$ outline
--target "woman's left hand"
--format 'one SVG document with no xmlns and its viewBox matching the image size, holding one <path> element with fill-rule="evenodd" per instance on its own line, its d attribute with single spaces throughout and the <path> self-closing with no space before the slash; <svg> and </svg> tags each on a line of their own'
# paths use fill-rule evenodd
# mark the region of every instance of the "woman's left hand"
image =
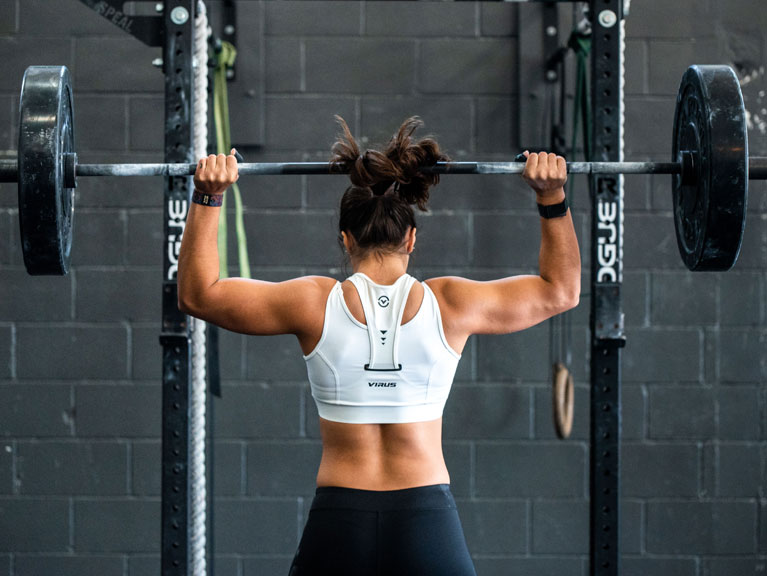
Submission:
<svg viewBox="0 0 767 576">
<path fill-rule="evenodd" d="M 238 166 L 238 162 L 234 155 L 235 151 L 233 148 L 229 157 L 222 154 L 217 155 L 211 155 L 206 158 L 202 158 L 199 162 L 194 177 L 194 184 L 196 191 L 213 196 L 218 195 L 223 195 L 230 186 L 239 179 Z"/>
</svg>

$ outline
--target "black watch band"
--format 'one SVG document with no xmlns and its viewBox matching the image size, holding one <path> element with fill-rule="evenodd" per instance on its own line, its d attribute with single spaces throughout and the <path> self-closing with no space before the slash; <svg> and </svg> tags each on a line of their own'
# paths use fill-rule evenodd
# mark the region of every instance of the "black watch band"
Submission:
<svg viewBox="0 0 767 576">
<path fill-rule="evenodd" d="M 550 205 L 537 204 L 540 216 L 545 219 L 549 219 L 563 217 L 567 213 L 568 207 L 567 199 L 565 198 L 561 203 Z"/>
</svg>

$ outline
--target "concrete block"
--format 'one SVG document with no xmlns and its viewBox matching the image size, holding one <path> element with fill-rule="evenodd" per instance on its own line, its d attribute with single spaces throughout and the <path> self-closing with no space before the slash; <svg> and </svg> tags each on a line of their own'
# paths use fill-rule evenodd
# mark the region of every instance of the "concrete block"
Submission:
<svg viewBox="0 0 767 576">
<path fill-rule="evenodd" d="M 9 495 L 13 493 L 14 489 L 14 457 L 13 446 L 11 442 L 6 443 L 0 442 L 0 494 L 5 495 Z"/>
<path fill-rule="evenodd" d="M 748 557 L 746 558 L 706 558 L 703 562 L 704 569 L 707 576 L 748 576 L 759 573 L 764 571 L 766 563 L 763 558 Z"/>
<path fill-rule="evenodd" d="M 150 325 L 134 324 L 131 328 L 131 375 L 133 379 L 150 380 L 156 380 L 162 378 L 162 348 L 159 339 L 161 330 L 159 323 Z"/>
<path fill-rule="evenodd" d="M 441 150 L 451 156 L 462 151 L 469 150 L 472 145 L 473 134 L 472 129 L 472 101 L 463 98 L 398 95 L 393 97 L 371 96 L 363 96 L 361 104 L 361 146 L 379 147 L 383 148 L 397 131 L 404 120 L 412 116 L 419 116 L 425 125 L 415 133 L 415 137 L 433 137 L 440 145 Z"/>
<path fill-rule="evenodd" d="M 467 386 L 455 387 L 451 392 L 451 398 L 446 407 L 444 437 L 455 439 L 482 438 L 491 439 L 509 438 L 524 439 L 530 437 L 531 422 L 531 389 L 498 385 L 491 386 Z"/>
<path fill-rule="evenodd" d="M 532 554 L 587 554 L 589 549 L 589 506 L 587 501 L 578 500 L 574 501 L 535 501 L 533 505 L 532 522 Z"/>
<path fill-rule="evenodd" d="M 0 551 L 17 553 L 45 551 L 49 553 L 64 553 L 69 551 L 69 503 L 67 499 L 56 499 L 50 498 L 42 499 L 16 498 L 0 500 L 0 517 L 4 519 L 0 524 Z"/>
<path fill-rule="evenodd" d="M 19 239 L 11 237 L 14 226 L 11 222 L 11 213 L 0 213 L 0 265 L 7 265 L 19 260 L 20 256 L 17 252 Z M 4 195 L 5 189 L 0 186 L 0 195 Z M 10 185 L 6 185 L 10 189 Z M 16 228 L 19 226 L 16 223 Z"/>
<path fill-rule="evenodd" d="M 518 94 L 516 67 L 516 43 L 509 39 L 485 39 L 481 42 L 467 39 L 430 39 L 421 41 L 418 63 L 418 72 L 417 90 L 426 93 L 455 94 Z M 408 69 L 402 69 L 401 73 L 407 77 Z"/>
<path fill-rule="evenodd" d="M 448 441 L 443 443 L 443 454 L 450 477 L 450 488 L 455 497 L 470 497 L 471 489 L 472 463 L 472 447 L 469 443 Z"/>
<path fill-rule="evenodd" d="M 475 563 L 478 573 L 484 576 L 506 576 L 513 574 L 520 576 L 585 576 L 586 572 L 585 562 L 578 558 L 567 557 L 563 558 L 516 558 L 476 558 Z"/>
<path fill-rule="evenodd" d="M 646 269 L 673 269 L 681 271 L 684 265 L 679 255 L 672 217 L 665 215 L 638 215 L 627 214 L 625 220 L 624 266 L 629 270 Z"/>
<path fill-rule="evenodd" d="M 68 7 L 60 3 L 50 4 L 42 0 L 25 0 L 19 3 L 19 33 L 24 36 L 63 36 L 104 35 L 120 36 L 125 34 L 122 30 L 108 20 L 102 17 L 85 5 L 79 3 Z"/>
<path fill-rule="evenodd" d="M 285 443 L 257 443 L 249 444 L 247 448 L 247 495 L 261 497 L 285 496 L 310 496 L 314 493 L 316 475 L 319 467 L 322 449 L 318 442 L 297 442 Z"/>
<path fill-rule="evenodd" d="M 0 435 L 7 437 L 61 437 L 70 436 L 72 432 L 72 404 L 70 387 L 62 385 L 11 385 L 0 386 Z"/>
<path fill-rule="evenodd" d="M 71 44 L 72 40 L 66 37 L 48 38 L 43 41 L 38 37 L 22 36 L 5 36 L 0 39 L 0 77 L 6 79 L 4 90 L 12 90 L 16 95 L 20 93 L 23 76 L 27 67 L 31 65 L 41 65 L 68 66 L 72 72 Z"/>
<path fill-rule="evenodd" d="M 623 357 L 624 379 L 628 382 L 696 382 L 701 380 L 703 338 L 698 330 L 680 329 L 636 329 L 627 333 L 627 343 Z"/>
<path fill-rule="evenodd" d="M 19 442 L 17 452 L 17 477 L 19 493 L 25 495 L 89 495 L 93 496 L 122 495 L 126 494 L 127 484 L 127 445 L 122 443 Z"/>
<path fill-rule="evenodd" d="M 336 0 L 319 3 L 293 0 L 282 2 L 265 2 L 265 34 L 270 35 L 292 35 L 296 36 L 319 35 L 323 36 L 356 35 L 360 33 L 361 9 L 359 5 L 350 5 L 343 1 Z"/>
<path fill-rule="evenodd" d="M 77 500 L 74 504 L 74 547 L 76 552 L 118 552 L 122 553 L 143 552 L 156 552 L 160 551 L 161 503 L 158 499 L 146 500 Z M 119 530 L 105 530 L 104 526 L 119 526 Z"/>
<path fill-rule="evenodd" d="M 520 179 L 510 178 L 503 178 L 498 176 L 452 175 L 442 179 L 432 195 L 431 208 L 435 210 L 474 211 L 487 210 L 492 212 L 514 210 L 522 207 L 531 209 L 530 215 L 534 207 L 534 200 L 530 191 L 522 185 Z M 486 158 L 482 158 L 491 161 L 507 161 L 509 156 L 494 156 Z M 456 161 L 467 160 L 471 157 L 467 153 L 451 157 Z M 519 216 L 510 216 L 510 218 L 519 218 Z"/>
<path fill-rule="evenodd" d="M 267 266 L 308 266 L 333 265 L 337 263 L 334 249 L 337 235 L 333 214 L 323 213 L 282 214 L 278 213 L 264 214 L 245 214 L 245 225 L 248 231 L 248 249 L 252 267 Z"/>
<path fill-rule="evenodd" d="M 19 379 L 53 377 L 59 379 L 110 379 L 126 377 L 127 336 L 125 326 L 102 325 L 97 327 L 28 325 L 17 327 L 17 367 Z M 40 362 L 39 350 L 46 350 L 47 358 L 46 363 Z"/>
<path fill-rule="evenodd" d="M 293 499 L 267 500 L 238 500 L 220 499 L 216 501 L 215 538 L 217 549 L 223 553 L 252 554 L 293 554 L 297 545 L 297 533 L 298 503 Z"/>
<path fill-rule="evenodd" d="M 761 273 L 746 271 L 741 272 L 732 271 L 719 277 L 721 295 L 719 299 L 720 313 L 720 323 L 724 326 L 753 326 L 764 323 L 762 306 L 764 286 Z"/>
<path fill-rule="evenodd" d="M 104 437 L 157 438 L 161 432 L 161 387 L 157 385 L 146 385 L 132 384 L 130 385 L 81 385 L 76 388 L 75 408 L 76 412 L 75 428 L 77 437 Z"/>
<path fill-rule="evenodd" d="M 213 472 L 215 480 L 214 484 L 215 494 L 219 496 L 239 496 L 245 493 L 244 481 L 245 477 L 245 448 L 240 442 L 216 442 L 213 457 L 215 468 Z"/>
<path fill-rule="evenodd" d="M 648 422 L 647 414 L 648 396 L 645 386 L 636 386 L 623 384 L 621 391 L 622 421 L 622 440 L 637 440 L 646 438 Z"/>
<path fill-rule="evenodd" d="M 414 254 L 411 257 L 411 264 L 416 266 L 421 262 L 427 262 L 431 265 L 444 266 L 459 266 L 468 264 L 470 256 L 470 231 L 468 218 L 464 215 L 428 213 L 417 215 L 417 242 Z"/>
<path fill-rule="evenodd" d="M 271 574 L 279 575 L 288 573 L 293 559 L 293 554 L 278 557 L 268 558 L 245 558 L 243 561 L 243 576 L 257 576 Z"/>
<path fill-rule="evenodd" d="M 714 555 L 732 555 L 753 553 L 755 537 L 756 517 L 756 504 L 752 502 L 648 502 L 647 507 L 647 550 L 650 554 L 685 555 L 707 554 Z"/>
<path fill-rule="evenodd" d="M 221 380 L 232 381 L 245 379 L 246 361 L 246 349 L 248 337 L 246 336 L 223 329 L 217 328 L 218 332 L 219 350 L 219 365 Z M 209 334 L 213 326 L 209 325 Z"/>
<path fill-rule="evenodd" d="M 691 63 L 702 64 L 717 64 L 721 62 L 721 53 L 718 40 L 712 37 L 696 38 L 695 39 L 653 40 L 649 41 L 649 93 L 655 95 L 676 96 L 684 73 Z"/>
<path fill-rule="evenodd" d="M 653 574 L 659 576 L 697 576 L 698 573 L 695 560 L 691 558 L 676 559 L 672 558 L 627 558 L 625 557 L 621 559 L 621 574 L 624 576 L 643 576 L 646 574 Z"/>
<path fill-rule="evenodd" d="M 24 269 L 5 269 L 0 271 L 0 283 L 3 287 L 3 297 L 0 301 L 0 318 L 13 320 L 19 322 L 49 322 L 70 320 L 72 316 L 72 277 L 37 276 L 33 277 L 29 276 Z"/>
<path fill-rule="evenodd" d="M 73 228 L 72 261 L 73 266 L 113 266 L 123 264 L 125 252 L 125 214 L 120 211 L 94 211 L 81 209 L 76 212 L 75 221 Z"/>
<path fill-rule="evenodd" d="M 622 449 L 621 477 L 622 485 L 622 494 L 628 497 L 648 498 L 669 497 L 695 497 L 698 493 L 699 448 L 694 444 L 632 444 L 624 443 Z"/>
<path fill-rule="evenodd" d="M 257 438 L 261 439 L 272 438 L 297 438 L 300 430 L 300 396 L 302 387 L 297 385 L 285 385 L 273 386 L 265 384 L 255 385 L 228 384 L 224 383 L 222 397 L 217 403 L 215 415 L 215 430 L 218 438 Z"/>
<path fill-rule="evenodd" d="M 627 500 L 625 499 L 621 501 L 621 527 L 620 546 L 623 554 L 640 554 L 643 550 L 645 535 L 645 517 L 644 506 L 642 502 L 635 500 Z"/>
<path fill-rule="evenodd" d="M 306 379 L 306 365 L 302 357 L 300 348 L 297 339 L 291 335 L 283 335 L 281 336 L 271 336 L 251 337 L 247 339 L 247 375 L 250 380 L 282 381 L 300 381 Z"/>
<path fill-rule="evenodd" d="M 754 441 L 760 439 L 760 430 L 761 426 L 759 388 L 742 386 L 736 387 L 729 386 L 725 388 L 720 388 L 717 393 L 719 425 L 717 437 L 722 440 L 735 440 Z"/>
<path fill-rule="evenodd" d="M 324 38 L 317 37 L 306 39 L 305 85 L 307 92 L 353 94 L 388 94 L 411 93 L 414 89 L 416 61 L 416 44 L 413 40 L 357 38 Z"/>
<path fill-rule="evenodd" d="M 764 376 L 765 368 L 767 334 L 762 330 L 743 330 L 727 329 L 721 331 L 720 346 L 720 382 L 760 382 Z"/>
<path fill-rule="evenodd" d="M 525 331 L 506 335 L 482 335 L 476 337 L 477 347 L 477 380 L 509 382 L 519 379 L 527 383 L 531 382 L 545 382 L 549 380 L 550 368 L 548 354 L 543 352 L 548 350 L 548 332 L 543 324 Z"/>
<path fill-rule="evenodd" d="M 303 80 L 302 65 L 302 43 L 301 39 L 292 37 L 266 37 L 265 90 L 271 94 L 282 92 L 300 92 Z"/>
<path fill-rule="evenodd" d="M 135 266 L 150 266 L 158 268 L 158 274 L 162 279 L 162 272 L 164 248 L 164 234 L 162 221 L 163 216 L 160 210 L 148 212 L 130 212 L 127 216 L 127 225 L 125 257 L 127 264 Z M 162 202 L 158 201 L 158 208 Z"/>
<path fill-rule="evenodd" d="M 476 113 L 477 133 L 476 146 L 477 152 L 507 152 L 509 156 L 516 155 L 519 151 L 520 145 L 518 135 L 518 121 L 516 111 L 518 107 L 518 100 L 516 96 L 505 96 L 501 97 L 479 97 L 476 101 Z M 471 151 L 468 140 L 461 150 Z"/>
<path fill-rule="evenodd" d="M 147 46 L 126 35 L 121 35 L 116 37 L 83 37 L 76 41 L 74 53 L 77 64 L 73 81 L 79 91 L 98 92 L 137 93 L 142 92 L 164 92 L 164 77 L 162 71 L 152 66 L 152 61 L 160 55 L 158 49 Z M 114 62 L 121 63 L 131 62 L 131 66 L 115 66 Z"/>
<path fill-rule="evenodd" d="M 764 268 L 764 262 L 767 261 L 767 220 L 760 216 L 754 215 L 747 215 L 746 224 L 740 255 L 736 264 L 737 270 L 756 269 L 760 270 Z"/>
<path fill-rule="evenodd" d="M 161 442 L 153 440 L 154 441 L 134 441 L 131 445 L 130 451 L 131 465 L 131 495 L 142 497 L 161 495 L 162 470 L 162 457 Z"/>
<path fill-rule="evenodd" d="M 165 127 L 165 109 L 164 98 L 154 96 L 142 97 L 129 97 L 128 104 L 128 112 L 129 120 L 128 127 L 129 148 L 133 150 L 156 151 L 154 152 L 164 151 Z"/>
<path fill-rule="evenodd" d="M 650 292 L 650 285 L 649 274 L 642 271 L 624 271 L 624 280 L 621 293 L 623 300 L 623 306 L 625 313 L 625 325 L 628 327 L 643 327 L 649 325 L 650 309 L 650 299 L 648 295 Z"/>
<path fill-rule="evenodd" d="M 9 0 L 4 0 L 0 5 L 0 34 L 6 35 L 15 34 L 18 29 L 18 7 L 15 1 Z"/>
<path fill-rule="evenodd" d="M 0 150 L 11 150 L 16 148 L 17 142 L 15 142 L 16 130 L 15 124 L 17 123 L 14 111 L 15 107 L 14 98 L 4 96 L 0 98 Z M 5 21 L 2 14 L 4 4 L 0 4 L 0 28 Z"/>
<path fill-rule="evenodd" d="M 717 309 L 716 302 L 718 295 L 718 279 L 715 275 L 701 276 L 688 272 L 676 273 L 657 272 L 651 275 L 651 322 L 656 325 L 680 325 L 684 326 L 706 324 L 714 324 L 717 320 Z"/>
<path fill-rule="evenodd" d="M 500 36 L 505 37 L 517 35 L 517 31 L 518 19 L 517 14 L 519 7 L 511 3 L 506 4 L 502 3 L 484 3 L 480 5 L 480 32 L 482 36 Z"/>
<path fill-rule="evenodd" d="M 467 501 L 459 500 L 457 504 L 464 532 L 470 552 L 474 555 L 499 555 L 524 554 L 527 548 L 527 531 L 528 521 L 525 503 L 521 501 Z"/>
<path fill-rule="evenodd" d="M 375 2 L 367 6 L 365 12 L 365 34 L 371 36 L 385 36 L 389 37 L 404 36 L 418 37 L 441 36 L 458 37 L 475 35 L 475 5 L 454 3 L 445 5 L 435 4 L 426 4 Z"/>
<path fill-rule="evenodd" d="M 703 389 L 696 387 L 658 387 L 651 390 L 650 394 L 649 423 L 649 436 L 653 439 L 672 439 L 676 441 L 683 439 L 700 439 L 709 438 L 715 434 L 715 422 L 714 395 L 711 389 Z"/>
<path fill-rule="evenodd" d="M 665 152 L 670 150 L 669 137 L 670 129 L 659 130 L 659 126 L 672 127 L 674 118 L 675 98 L 665 97 L 645 97 L 627 96 L 625 107 L 625 152 L 626 158 L 632 158 L 644 154 L 653 154 L 660 150 Z M 646 118 L 654 118 L 653 122 L 648 122 Z"/>
<path fill-rule="evenodd" d="M 68 556 L 64 555 L 50 556 L 27 556 L 19 555 L 15 557 L 14 572 L 15 576 L 38 576 L 42 574 L 55 574 L 59 576 L 82 576 L 86 574 L 97 574 L 103 576 L 123 576 L 123 558 L 117 555 L 105 556 Z"/>
<path fill-rule="evenodd" d="M 571 444 L 553 444 L 538 442 L 530 443 L 477 444 L 476 491 L 477 496 L 498 497 L 583 497 L 585 488 L 585 468 L 587 461 L 583 446 Z"/>
<path fill-rule="evenodd" d="M 305 182 L 312 178 L 305 176 L 242 176 L 239 182 L 245 208 L 249 210 L 265 208 L 281 208 L 294 209 L 310 204 L 310 197 L 305 201 Z M 320 132 L 312 134 L 307 130 L 307 137 L 323 142 L 320 146 L 322 151 L 310 160 L 328 161 L 330 147 L 333 141 L 333 120 L 332 113 L 308 121 L 321 123 Z M 307 161 L 311 158 L 293 151 L 244 150 L 246 162 L 268 162 Z M 316 181 L 325 182 L 343 180 L 348 183 L 348 178 L 343 176 L 332 177 L 322 176 L 315 177 Z M 280 119 L 276 117 L 274 122 L 276 138 L 291 137 L 290 134 L 280 134 Z M 229 222 L 233 222 L 232 215 L 232 203 L 228 203 L 228 209 L 230 214 Z M 336 188 L 339 197 L 345 186 L 341 185 Z M 301 128 L 291 125 L 291 130 Z M 296 142 L 297 148 L 304 145 Z"/>
<path fill-rule="evenodd" d="M 540 224 L 538 219 L 516 215 L 496 214 L 475 214 L 473 219 L 474 242 L 472 263 L 476 266 L 486 267 L 527 268 L 537 268 L 540 243 Z"/>
<path fill-rule="evenodd" d="M 648 50 L 647 41 L 642 39 L 638 40 L 627 40 L 625 55 L 626 81 L 624 92 L 627 95 L 640 95 L 648 93 L 648 77 L 649 73 Z"/>
<path fill-rule="evenodd" d="M 128 566 L 127 574 L 130 576 L 151 576 L 157 574 L 161 569 L 161 561 L 159 555 L 130 555 L 127 560 Z"/>
<path fill-rule="evenodd" d="M 718 474 L 717 481 L 718 491 L 717 496 L 726 497 L 758 498 L 764 494 L 764 480 L 762 466 L 762 456 L 759 444 L 744 445 L 740 444 L 723 443 L 718 445 L 718 463 L 717 470 Z"/>
<path fill-rule="evenodd" d="M 127 115 L 128 101 L 122 96 L 77 96 L 75 116 L 78 152 L 90 150 L 100 151 L 109 150 L 125 150 L 128 141 L 127 134 Z"/>
<path fill-rule="evenodd" d="M 4 378 L 16 377 L 16 353 L 15 349 L 16 343 L 16 336 L 13 326 L 0 326 L 0 376 Z"/>
<path fill-rule="evenodd" d="M 767 500 L 763 499 L 760 499 L 759 504 L 759 521 L 760 531 L 758 537 L 758 549 L 761 554 L 767 552 Z"/>
<path fill-rule="evenodd" d="M 159 270 L 82 270 L 77 272 L 76 318 L 85 321 L 117 321 L 121 320 L 147 322 L 161 318 L 162 288 L 162 276 Z"/>
<path fill-rule="evenodd" d="M 627 37 L 642 38 L 683 38 L 704 35 L 710 35 L 712 31 L 710 24 L 713 15 L 708 3 L 694 0 L 681 0 L 672 4 L 643 4 L 631 5 L 631 14 L 627 20 L 626 29 Z"/>
</svg>

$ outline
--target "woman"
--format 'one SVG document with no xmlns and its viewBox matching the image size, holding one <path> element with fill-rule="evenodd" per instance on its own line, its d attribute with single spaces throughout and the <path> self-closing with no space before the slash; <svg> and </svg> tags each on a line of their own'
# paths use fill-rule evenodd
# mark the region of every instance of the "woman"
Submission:
<svg viewBox="0 0 767 576">
<path fill-rule="evenodd" d="M 333 148 L 332 165 L 349 169 L 351 184 L 340 201 L 339 233 L 355 274 L 341 283 L 327 277 L 304 277 L 278 283 L 236 278 L 219 279 L 217 245 L 218 206 L 226 188 L 238 178 L 236 158 L 219 155 L 200 160 L 179 261 L 179 306 L 182 311 L 230 330 L 250 334 L 295 334 L 305 355 L 312 392 L 318 407 L 323 449 L 317 480 L 317 492 L 289 575 L 294 576 L 334 575 L 463 576 L 475 574 L 458 518 L 441 449 L 442 412 L 461 353 L 469 335 L 507 333 L 522 330 L 575 306 L 579 300 L 580 272 L 579 249 L 564 194 L 565 160 L 550 153 L 528 154 L 523 176 L 535 192 L 541 216 L 540 274 L 480 282 L 452 276 L 417 282 L 405 272 L 417 239 L 413 205 L 423 211 L 438 176 L 419 173 L 418 168 L 446 159 L 433 139 L 414 140 L 413 132 L 421 123 L 416 117 L 405 121 L 384 152 L 371 150 L 361 153 L 345 122 L 339 118 L 343 133 Z"/>
</svg>

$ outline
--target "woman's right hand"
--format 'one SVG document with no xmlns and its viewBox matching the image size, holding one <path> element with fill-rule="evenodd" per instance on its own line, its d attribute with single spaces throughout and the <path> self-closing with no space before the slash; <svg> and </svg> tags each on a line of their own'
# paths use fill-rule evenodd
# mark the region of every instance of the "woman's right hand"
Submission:
<svg viewBox="0 0 767 576">
<path fill-rule="evenodd" d="M 536 154 L 525 151 L 524 155 L 527 159 L 525 167 L 522 176 L 542 200 L 547 197 L 556 196 L 562 190 L 567 179 L 567 171 L 565 159 L 552 153 L 541 152 Z"/>
<path fill-rule="evenodd" d="M 217 155 L 211 155 L 206 158 L 202 158 L 198 163 L 194 178 L 194 185 L 196 190 L 204 194 L 207 194 L 212 196 L 223 195 L 230 186 L 239 179 L 238 166 L 238 162 L 234 155 L 235 151 L 233 148 L 231 153 L 228 157 L 222 154 Z"/>
</svg>

